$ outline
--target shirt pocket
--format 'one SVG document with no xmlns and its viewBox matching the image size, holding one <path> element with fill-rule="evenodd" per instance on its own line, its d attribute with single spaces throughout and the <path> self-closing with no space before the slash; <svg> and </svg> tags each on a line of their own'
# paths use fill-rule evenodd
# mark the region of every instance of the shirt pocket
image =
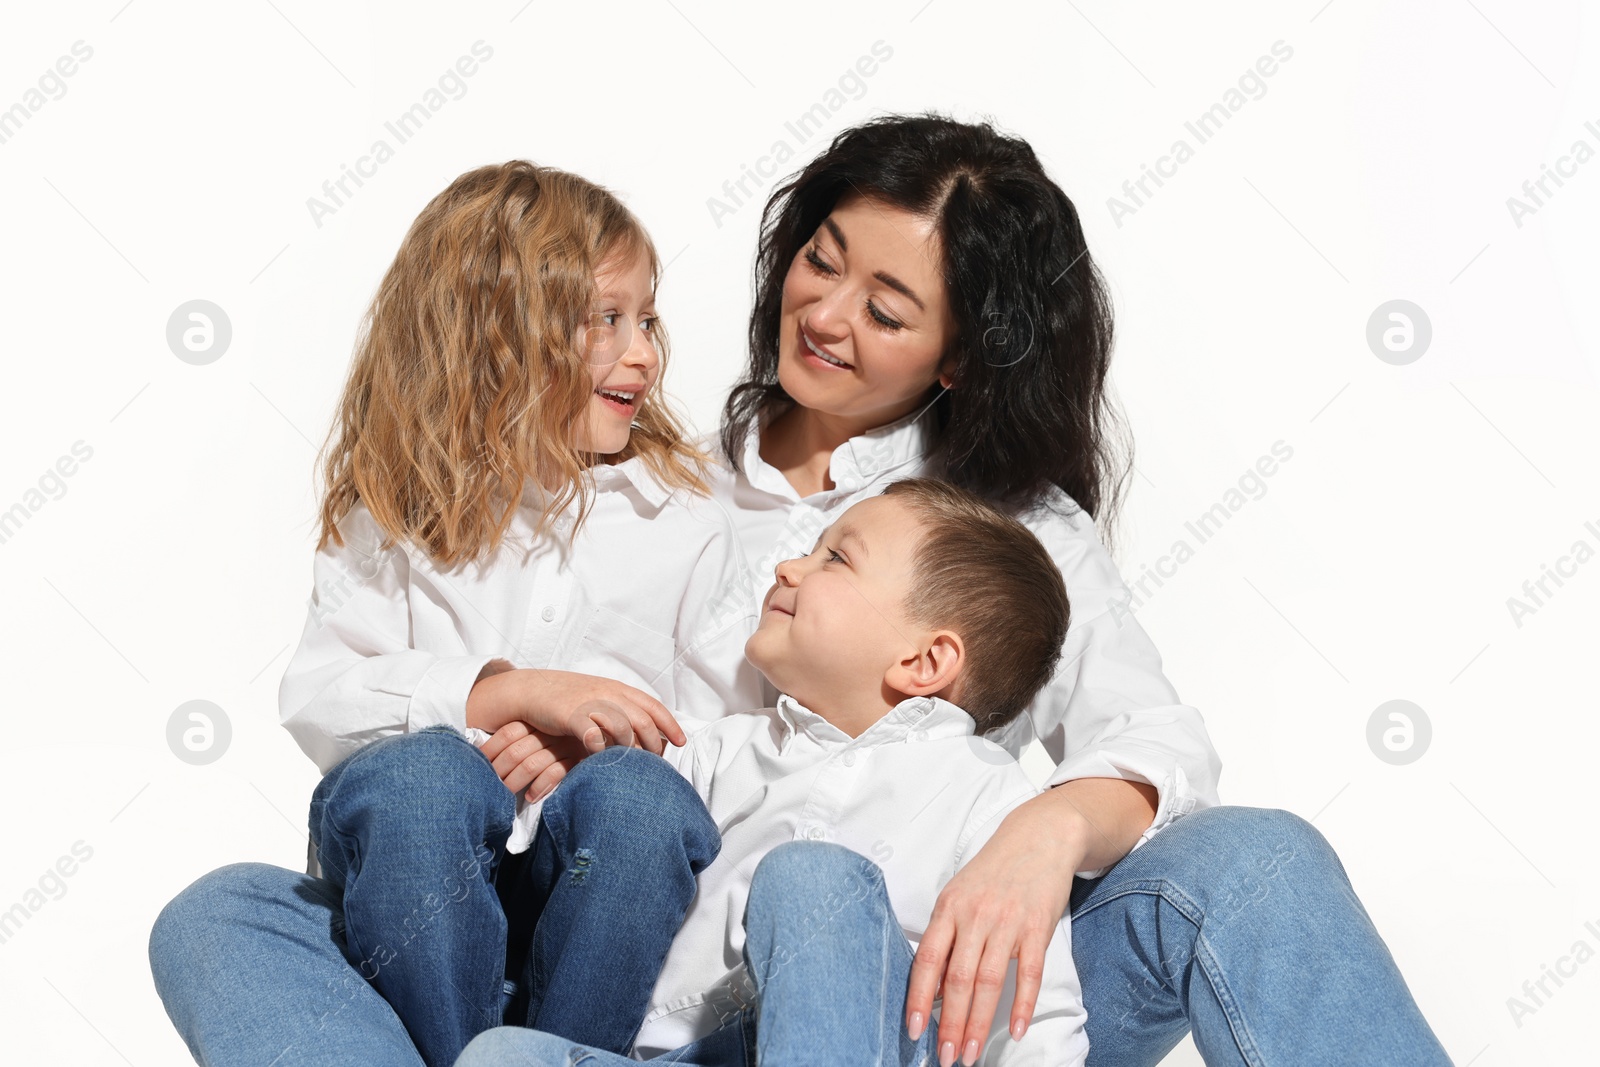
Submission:
<svg viewBox="0 0 1600 1067">
<path fill-rule="evenodd" d="M 672 637 L 658 633 L 616 612 L 603 607 L 596 607 L 585 628 L 575 653 L 575 661 L 570 670 L 612 678 L 653 693 L 671 709 L 675 698 L 672 666 L 677 653 L 676 642 Z"/>
</svg>

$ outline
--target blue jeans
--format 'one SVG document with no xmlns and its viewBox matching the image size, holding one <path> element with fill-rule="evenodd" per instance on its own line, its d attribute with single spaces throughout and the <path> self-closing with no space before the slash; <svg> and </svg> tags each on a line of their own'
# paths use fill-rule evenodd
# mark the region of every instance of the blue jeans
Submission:
<svg viewBox="0 0 1600 1067">
<path fill-rule="evenodd" d="M 1073 953 L 1085 999 L 1090 1067 L 1145 1067 L 1157 1064 L 1189 1031 L 1207 1067 L 1362 1065 L 1366 1067 L 1449 1067 L 1450 1060 L 1422 1015 L 1384 942 L 1371 922 L 1334 851 L 1313 825 L 1285 810 L 1223 806 L 1184 815 L 1095 881 L 1078 880 L 1071 897 Z"/>
<path fill-rule="evenodd" d="M 1192 1029 L 1197 1049 L 1210 1067 L 1362 1065 L 1366 1067 L 1447 1067 L 1451 1062 L 1418 1009 L 1390 954 L 1361 905 L 1334 851 L 1311 825 L 1294 814 L 1270 809 L 1219 807 L 1184 816 L 1095 881 L 1078 880 L 1071 898 L 1073 955 L 1086 1001 L 1090 1067 L 1154 1067 Z M 761 1063 L 910 1064 L 927 1051 L 934 1025 L 914 1049 L 904 1041 L 904 1000 L 910 959 L 892 912 L 863 901 L 840 924 L 794 924 L 782 901 L 822 898 L 825 883 L 866 879 L 846 864 L 829 875 L 812 875 L 803 865 L 822 867 L 828 845 L 786 845 L 769 855 L 756 874 L 782 874 L 751 888 L 747 961 L 760 989 L 764 962 L 790 957 L 783 946 L 810 938 L 818 953 L 798 952 L 764 989 L 754 1041 L 762 1050 Z M 500 1028 L 481 1035 L 466 1050 L 457 1067 L 619 1067 L 624 1061 L 549 1035 Z M 700 1067 L 731 1067 L 744 1062 L 734 1035 L 720 1033 L 659 1059 Z M 788 860 L 776 873 L 763 868 L 779 855 Z"/>
<path fill-rule="evenodd" d="M 745 962 L 753 987 L 749 1005 L 736 1009 L 715 1033 L 649 1061 L 694 1067 L 811 1067 L 817 1064 L 918 1067 L 932 1062 L 934 1029 L 910 1042 L 903 1024 L 912 953 L 891 906 L 880 869 L 872 861 L 839 845 L 798 841 L 780 845 L 761 860 L 753 875 L 745 913 Z M 455 1067 L 620 1067 L 638 1062 L 534 1029 L 507 1027 L 482 1033 L 467 1048 Z"/>
<path fill-rule="evenodd" d="M 619 1052 L 628 1051 L 642 1021 L 660 964 L 694 894 L 694 878 L 721 847 L 715 826 L 690 785 L 661 758 L 640 750 L 613 748 L 582 761 L 544 802 L 536 842 L 520 857 L 503 855 L 515 802 L 482 753 L 447 726 L 372 742 L 340 763 L 318 785 L 311 804 L 311 834 L 326 876 L 317 878 L 262 864 L 236 864 L 205 875 L 166 906 L 151 931 L 150 958 L 157 991 L 197 1062 L 226 1067 L 363 1064 L 450 1067 L 473 1035 L 507 1021 L 532 1025 Z M 640 966 L 619 969 L 608 962 L 624 953 Z"/>
<path fill-rule="evenodd" d="M 1352 888 L 1336 855 L 1313 826 L 1289 812 L 1221 806 L 1184 816 L 1094 882 L 1079 880 L 1072 893 L 1072 948 L 1087 1006 L 1091 1067 L 1155 1066 L 1191 1028 L 1196 1046 L 1210 1066 L 1282 1064 L 1440 1065 L 1449 1063 Z M 346 953 L 338 891 L 327 881 L 260 864 L 243 864 L 206 875 L 166 907 L 151 936 L 152 968 L 169 1014 L 198 1060 L 223 1067 L 328 1067 L 353 1063 L 415 1067 L 422 1062 L 402 1022 Z M 828 1006 L 808 1025 L 824 1033 Z"/>
</svg>

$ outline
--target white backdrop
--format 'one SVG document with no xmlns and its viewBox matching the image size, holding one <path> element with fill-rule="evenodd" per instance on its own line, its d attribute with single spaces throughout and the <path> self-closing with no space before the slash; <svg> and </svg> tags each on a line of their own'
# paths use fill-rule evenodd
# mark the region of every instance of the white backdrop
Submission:
<svg viewBox="0 0 1600 1067">
<path fill-rule="evenodd" d="M 0 272 L 6 355 L 0 494 L 8 727 L 0 765 L 6 832 L 0 867 L 0 1045 L 11 1063 L 162 1065 L 188 1061 L 150 985 L 145 940 L 159 906 L 204 870 L 245 858 L 302 866 L 313 767 L 276 722 L 275 688 L 305 618 L 314 531 L 313 461 L 344 375 L 358 319 L 413 215 L 459 171 L 518 156 L 575 170 L 620 192 L 671 260 L 659 302 L 676 344 L 668 385 L 700 428 L 710 428 L 741 361 L 755 225 L 779 141 L 802 163 L 836 130 L 878 113 L 932 108 L 995 121 L 1030 141 L 1078 206 L 1119 308 L 1115 381 L 1139 449 L 1118 559 L 1130 581 L 1152 570 L 1137 608 L 1184 700 L 1202 709 L 1225 761 L 1224 800 L 1300 812 L 1329 837 L 1447 1049 L 1460 1066 L 1592 1062 L 1600 1032 L 1600 862 L 1580 822 L 1600 740 L 1592 672 L 1600 629 L 1600 480 L 1595 477 L 1600 107 L 1600 43 L 1594 5 L 1463 0 L 1038 5 L 950 0 L 768 7 L 694 0 L 584 5 L 508 0 L 447 5 L 103 0 L 8 11 L 0 50 L 0 192 L 6 204 Z M 214 702 L 232 731 L 213 763 L 190 766 L 168 744 L 168 721 L 189 700 Z M 232 328 L 204 366 L 178 359 L 167 338 L 169 317 L 192 299 L 215 303 Z M 385 125 L 421 102 L 430 117 L 402 143 Z M 1220 502 L 1227 519 L 1202 541 L 1188 525 Z M 803 137 L 788 125 L 820 103 L 830 122 Z M 1260 480 L 1247 473 L 1276 447 L 1293 454 Z M 1373 717 L 1391 699 L 1415 705 L 1402 721 Z M 381 138 L 393 156 L 362 163 Z M 1169 1062 L 1199 1063 L 1187 1043 Z"/>
</svg>

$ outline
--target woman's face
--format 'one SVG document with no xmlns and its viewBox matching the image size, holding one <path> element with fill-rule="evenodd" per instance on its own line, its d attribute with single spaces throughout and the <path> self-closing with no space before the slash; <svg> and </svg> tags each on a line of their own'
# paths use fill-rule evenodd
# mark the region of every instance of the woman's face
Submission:
<svg viewBox="0 0 1600 1067">
<path fill-rule="evenodd" d="M 785 391 L 801 406 L 851 423 L 854 433 L 892 422 L 919 407 L 936 380 L 949 387 L 955 360 L 941 361 L 956 330 L 942 276 L 942 252 L 931 220 L 853 193 L 839 203 L 791 263 L 784 283 L 780 329 L 778 379 Z"/>
</svg>

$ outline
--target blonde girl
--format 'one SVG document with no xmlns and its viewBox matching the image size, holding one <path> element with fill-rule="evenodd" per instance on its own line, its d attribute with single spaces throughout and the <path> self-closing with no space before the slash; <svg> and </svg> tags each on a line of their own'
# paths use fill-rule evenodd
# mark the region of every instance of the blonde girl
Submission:
<svg viewBox="0 0 1600 1067">
<path fill-rule="evenodd" d="M 204 875 L 165 908 L 151 936 L 152 971 L 169 1014 L 199 1063 L 268 1064 L 294 1046 L 294 1063 L 449 1065 L 473 1035 L 505 1020 L 622 1052 L 633 1040 L 614 1020 L 642 1017 L 652 983 L 602 966 L 612 944 L 658 943 L 663 957 L 718 837 L 696 794 L 665 762 L 641 757 L 686 739 L 669 709 L 705 719 L 761 702 L 754 675 L 729 672 L 721 638 L 743 645 L 743 618 L 716 618 L 712 606 L 745 566 L 724 511 L 705 497 L 707 467 L 657 388 L 668 346 L 654 307 L 660 259 L 640 222 L 607 190 L 562 170 L 516 161 L 466 172 L 430 202 L 409 230 L 370 307 L 329 441 L 309 618 L 279 690 L 282 722 L 324 774 L 310 805 L 312 874 L 245 862 Z M 576 762 L 610 741 L 617 756 Z"/>
</svg>

